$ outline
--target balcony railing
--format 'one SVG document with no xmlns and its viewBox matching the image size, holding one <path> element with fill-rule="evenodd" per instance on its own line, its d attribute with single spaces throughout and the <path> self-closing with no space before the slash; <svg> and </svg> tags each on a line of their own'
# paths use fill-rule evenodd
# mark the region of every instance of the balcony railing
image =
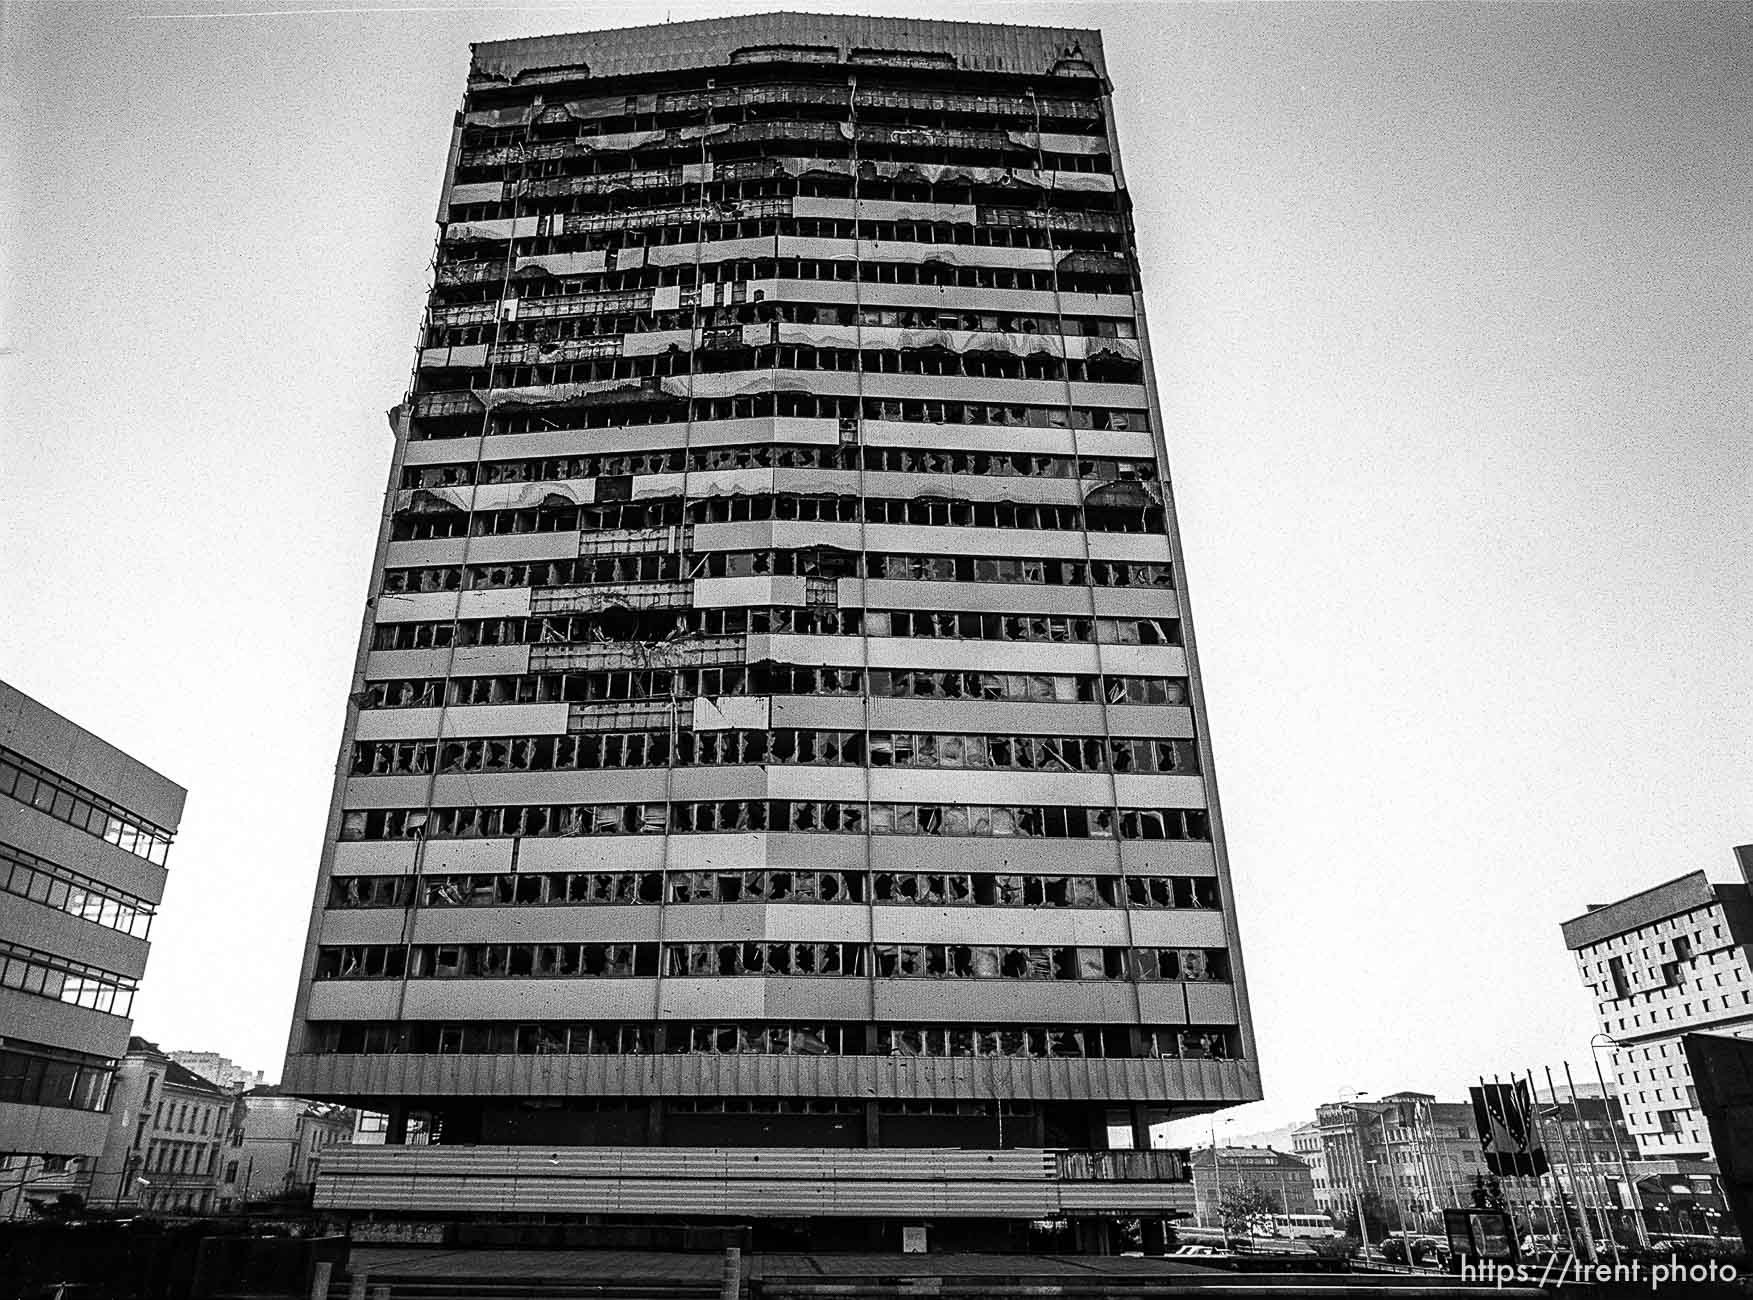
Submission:
<svg viewBox="0 0 1753 1300">
<path fill-rule="evenodd" d="M 1145 1150 L 1060 1151 L 1056 1153 L 1057 1177 L 1071 1181 L 1118 1181 L 1191 1182 L 1190 1152 L 1183 1149 L 1150 1149 Z"/>
<path fill-rule="evenodd" d="M 438 266 L 435 282 L 440 285 L 459 285 L 502 280 L 506 272 L 506 263 L 502 260 L 449 263 Z"/>
<path fill-rule="evenodd" d="M 664 609 L 685 607 L 691 602 L 692 584 L 689 580 L 615 583 L 612 592 L 593 586 L 536 588 L 531 591 L 531 614 L 583 613 L 614 605 L 635 609 Z"/>
<path fill-rule="evenodd" d="M 413 414 L 418 418 L 439 418 L 451 416 L 480 415 L 484 409 L 482 401 L 476 393 L 464 391 L 450 391 L 422 394 L 415 398 Z"/>
<path fill-rule="evenodd" d="M 718 636 L 714 637 L 691 637 L 685 640 L 651 642 L 624 642 L 578 645 L 536 645 L 531 647 L 530 658 L 531 671 L 578 671 L 627 669 L 657 667 L 708 667 L 743 663 L 747 661 L 746 642 L 742 636 Z"/>
</svg>

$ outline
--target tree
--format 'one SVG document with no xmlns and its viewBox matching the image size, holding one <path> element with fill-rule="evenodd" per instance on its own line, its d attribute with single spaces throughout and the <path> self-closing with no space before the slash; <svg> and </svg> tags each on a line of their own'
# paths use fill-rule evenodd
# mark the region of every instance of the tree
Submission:
<svg viewBox="0 0 1753 1300">
<path fill-rule="evenodd" d="M 1275 1193 L 1256 1184 L 1243 1183 L 1225 1187 L 1219 1201 L 1219 1215 L 1226 1232 L 1245 1233 L 1254 1219 L 1282 1212 Z"/>
<path fill-rule="evenodd" d="M 1376 1242 L 1388 1233 L 1401 1228 L 1400 1217 L 1395 1206 L 1385 1201 L 1379 1192 L 1373 1189 L 1365 1189 L 1362 1195 L 1364 1215 L 1369 1228 L 1369 1239 Z M 1352 1236 L 1359 1236 L 1357 1210 L 1354 1202 L 1346 1208 L 1344 1232 Z"/>
</svg>

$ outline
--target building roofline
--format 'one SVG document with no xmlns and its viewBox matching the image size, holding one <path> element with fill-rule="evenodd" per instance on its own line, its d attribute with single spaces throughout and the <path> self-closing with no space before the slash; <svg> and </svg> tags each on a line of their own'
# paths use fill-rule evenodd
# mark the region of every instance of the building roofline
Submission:
<svg viewBox="0 0 1753 1300">
<path fill-rule="evenodd" d="M 227 1089 L 188 1069 L 167 1056 L 163 1056 L 164 1073 L 163 1080 L 165 1086 L 172 1086 L 194 1091 L 207 1092 L 218 1098 L 229 1098 L 234 1095 Z"/>
<path fill-rule="evenodd" d="M 1308 1163 L 1293 1153 L 1282 1151 L 1270 1146 L 1224 1146 L 1216 1149 L 1226 1157 L 1225 1163 L 1231 1162 L 1227 1157 L 1242 1156 L 1252 1157 L 1252 1162 L 1264 1166 L 1267 1162 L 1260 1157 L 1273 1156 L 1272 1165 L 1282 1168 L 1308 1169 Z M 1190 1156 L 1191 1162 L 1197 1164 L 1203 1161 L 1208 1168 L 1212 1163 L 1211 1156 L 1214 1148 L 1207 1146 L 1193 1149 Z"/>
<path fill-rule="evenodd" d="M 1562 922 L 1560 927 L 1568 948 L 1576 950 L 1643 926 L 1667 916 L 1720 901 L 1735 892 L 1746 892 L 1746 884 L 1711 882 L 1703 870 L 1694 870 L 1609 903 L 1592 905 L 1582 914 Z"/>
<path fill-rule="evenodd" d="M 0 678 L 0 742 L 136 816 L 173 835 L 180 825 L 188 790 L 146 762 L 8 682 Z"/>
<path fill-rule="evenodd" d="M 926 18 L 896 15 L 870 15 L 802 10 L 783 8 L 747 14 L 731 14 L 671 21 L 623 24 L 597 29 L 590 28 L 469 43 L 471 50 L 505 48 L 541 43 L 559 37 L 586 36 L 601 33 L 637 33 L 643 35 L 662 30 L 682 37 L 695 30 L 722 24 L 749 23 L 762 19 L 794 21 L 835 20 L 891 26 L 899 28 L 926 25 L 948 28 L 987 28 L 1038 33 L 1057 33 L 1071 31 L 1099 37 L 1099 28 L 1067 28 L 1050 24 Z"/>
<path fill-rule="evenodd" d="M 471 47 L 470 83 L 510 85 L 544 71 L 581 69 L 592 80 L 729 66 L 739 50 L 834 48 L 842 66 L 854 49 L 954 55 L 961 71 L 1009 75 L 1049 75 L 1073 47 L 1105 87 L 1107 73 L 1098 29 L 796 11 L 773 11 L 626 27 L 622 26 L 474 43 Z"/>
</svg>

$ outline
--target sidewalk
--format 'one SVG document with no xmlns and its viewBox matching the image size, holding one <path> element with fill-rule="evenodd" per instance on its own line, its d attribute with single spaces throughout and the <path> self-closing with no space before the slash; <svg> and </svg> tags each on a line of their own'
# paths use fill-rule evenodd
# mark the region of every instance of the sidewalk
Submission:
<svg viewBox="0 0 1753 1300">
<path fill-rule="evenodd" d="M 548 1278 L 717 1282 L 723 1268 L 722 1254 L 712 1252 L 692 1253 L 619 1250 L 506 1250 L 477 1248 L 455 1249 L 409 1247 L 354 1247 L 349 1254 L 349 1272 L 402 1277 L 458 1277 Z"/>
<path fill-rule="evenodd" d="M 1213 1287 L 1238 1292 L 1299 1287 L 1321 1291 L 1355 1289 L 1412 1294 L 1457 1290 L 1457 1279 L 1432 1274 L 1370 1273 L 1311 1275 L 1283 1274 L 1240 1274 L 1176 1259 L 1084 1255 L 803 1253 L 774 1252 L 744 1256 L 744 1278 L 752 1282 L 837 1282 L 855 1286 L 916 1281 L 926 1291 L 932 1278 L 952 1286 L 978 1281 L 1015 1287 L 1171 1279 L 1191 1287 Z M 715 1284 L 722 1274 L 722 1254 L 621 1250 L 527 1250 L 358 1247 L 350 1255 L 350 1272 L 413 1279 L 563 1279 L 575 1281 Z"/>
</svg>

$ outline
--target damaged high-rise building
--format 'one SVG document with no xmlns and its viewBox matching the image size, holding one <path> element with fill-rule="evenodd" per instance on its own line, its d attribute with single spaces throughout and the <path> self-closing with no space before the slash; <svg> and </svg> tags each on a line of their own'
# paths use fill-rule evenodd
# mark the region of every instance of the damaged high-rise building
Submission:
<svg viewBox="0 0 1753 1300">
<path fill-rule="evenodd" d="M 812 1225 L 891 1238 L 907 1225 L 1001 1237 L 998 1221 L 1061 1224 L 1099 1244 L 1102 1220 L 1191 1206 L 1176 1154 L 1143 1152 L 1152 1125 L 1261 1095 L 1147 343 L 1135 247 L 1098 33 L 1088 31 L 785 13 L 476 45 L 444 181 L 436 270 L 412 392 L 392 413 L 395 450 L 284 1077 L 286 1090 L 389 1113 L 389 1143 L 326 1158 L 318 1204 L 373 1213 L 520 1212 Z"/>
</svg>

